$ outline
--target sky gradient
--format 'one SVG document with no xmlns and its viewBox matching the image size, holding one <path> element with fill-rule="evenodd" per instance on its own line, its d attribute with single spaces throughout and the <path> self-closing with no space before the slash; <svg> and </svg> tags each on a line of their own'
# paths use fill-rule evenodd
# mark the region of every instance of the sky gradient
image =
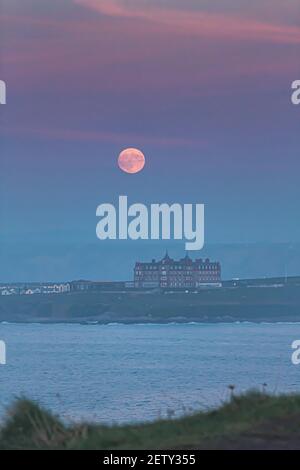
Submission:
<svg viewBox="0 0 300 470">
<path fill-rule="evenodd" d="M 0 8 L 0 78 L 7 82 L 7 105 L 0 108 L 1 196 L 1 242 L 95 243 L 96 207 L 103 202 L 116 202 L 120 194 L 128 195 L 130 202 L 191 202 L 206 204 L 206 243 L 213 243 L 300 242 L 299 202 L 300 198 L 299 173 L 300 169 L 299 146 L 300 107 L 291 105 L 291 82 L 300 78 L 300 5 L 298 0 L 221 0 L 126 0 L 2 0 Z M 117 167 L 118 153 L 126 147 L 139 147 L 146 156 L 146 165 L 142 172 L 135 175 L 124 174 Z"/>
</svg>

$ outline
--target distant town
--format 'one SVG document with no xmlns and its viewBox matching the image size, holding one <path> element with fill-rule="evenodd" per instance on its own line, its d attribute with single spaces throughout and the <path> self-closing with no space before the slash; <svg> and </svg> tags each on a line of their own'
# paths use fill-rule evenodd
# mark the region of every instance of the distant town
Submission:
<svg viewBox="0 0 300 470">
<path fill-rule="evenodd" d="M 67 282 L 45 282 L 37 283 L 33 282 L 21 283 L 4 283 L 0 284 L 0 295 L 5 296 L 12 295 L 57 294 L 74 292 L 95 291 L 120 291 L 137 289 L 142 290 L 156 289 L 181 290 L 201 289 L 207 287 L 222 287 L 221 274 L 221 266 L 219 262 L 212 262 L 208 258 L 192 260 L 188 254 L 183 258 L 179 260 L 173 260 L 166 251 L 165 255 L 161 260 L 157 261 L 153 259 L 149 262 L 143 262 L 137 261 L 134 267 L 133 280 L 129 281 L 103 281 L 75 280 Z"/>
<path fill-rule="evenodd" d="M 289 277 L 223 280 L 221 276 L 221 263 L 207 259 L 192 259 L 187 255 L 178 260 L 171 258 L 167 252 L 160 260 L 136 261 L 133 267 L 132 279 L 128 281 L 108 281 L 74 280 L 67 282 L 19 283 L 0 284 L 1 301 L 0 322 L 53 323 L 80 323 L 84 324 L 137 323 L 234 322 L 239 321 L 263 322 L 270 321 L 299 321 L 300 303 L 300 277 Z"/>
<path fill-rule="evenodd" d="M 38 282 L 0 283 L 0 296 L 27 295 L 39 295 L 98 292 L 108 293 L 115 292 L 159 292 L 163 293 L 178 292 L 198 292 L 209 289 L 244 287 L 269 287 L 276 288 L 288 285 L 300 286 L 300 276 L 253 279 L 239 279 L 223 280 L 221 274 L 221 264 L 217 261 L 212 261 L 208 258 L 204 259 L 199 258 L 194 260 L 187 254 L 179 260 L 172 259 L 166 251 L 165 257 L 157 261 L 153 259 L 147 262 L 135 261 L 132 280 L 124 281 L 95 281 L 82 279 L 63 282 Z"/>
</svg>

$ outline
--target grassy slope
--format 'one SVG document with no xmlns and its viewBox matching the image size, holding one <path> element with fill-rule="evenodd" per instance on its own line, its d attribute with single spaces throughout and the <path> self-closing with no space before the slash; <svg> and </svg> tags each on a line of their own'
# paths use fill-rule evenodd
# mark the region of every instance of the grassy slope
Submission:
<svg viewBox="0 0 300 470">
<path fill-rule="evenodd" d="M 255 392 L 250 392 L 245 395 L 233 398 L 231 402 L 214 411 L 198 413 L 176 420 L 162 420 L 149 424 L 112 427 L 97 425 L 82 424 L 77 426 L 67 427 L 50 413 L 40 408 L 35 404 L 26 400 L 20 400 L 15 403 L 0 434 L 0 449 L 57 449 L 61 448 L 70 449 L 160 449 L 167 448 L 190 449 L 229 448 L 238 449 L 291 449 L 300 448 L 300 395 L 278 396 L 269 396 Z"/>
</svg>

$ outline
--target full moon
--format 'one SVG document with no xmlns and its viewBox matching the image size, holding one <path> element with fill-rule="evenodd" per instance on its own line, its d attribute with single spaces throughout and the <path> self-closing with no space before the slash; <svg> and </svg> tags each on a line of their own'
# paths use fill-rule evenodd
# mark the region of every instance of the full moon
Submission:
<svg viewBox="0 0 300 470">
<path fill-rule="evenodd" d="M 138 172 L 142 170 L 145 164 L 145 158 L 143 153 L 139 150 L 135 148 L 127 148 L 122 151 L 119 155 L 118 160 L 118 164 L 120 169 L 127 173 L 133 174 Z"/>
</svg>

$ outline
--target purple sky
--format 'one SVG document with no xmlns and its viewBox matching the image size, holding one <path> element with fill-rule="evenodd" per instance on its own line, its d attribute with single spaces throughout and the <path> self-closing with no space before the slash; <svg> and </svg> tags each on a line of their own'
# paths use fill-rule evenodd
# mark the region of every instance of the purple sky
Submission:
<svg viewBox="0 0 300 470">
<path fill-rule="evenodd" d="M 96 207 L 99 203 L 116 201 L 119 194 L 127 194 L 131 202 L 202 202 L 206 204 L 206 242 L 300 242 L 299 202 L 300 198 L 299 172 L 300 168 L 299 143 L 300 107 L 291 106 L 290 87 L 293 80 L 300 78 L 300 0 L 221 0 L 130 0 L 1 0 L 0 77 L 7 82 L 7 105 L 1 108 L 0 120 L 1 152 L 1 236 L 3 240 L 70 240 L 95 241 Z M 138 175 L 122 174 L 116 165 L 118 153 L 127 146 L 139 147 L 146 156 L 146 168 Z"/>
</svg>

